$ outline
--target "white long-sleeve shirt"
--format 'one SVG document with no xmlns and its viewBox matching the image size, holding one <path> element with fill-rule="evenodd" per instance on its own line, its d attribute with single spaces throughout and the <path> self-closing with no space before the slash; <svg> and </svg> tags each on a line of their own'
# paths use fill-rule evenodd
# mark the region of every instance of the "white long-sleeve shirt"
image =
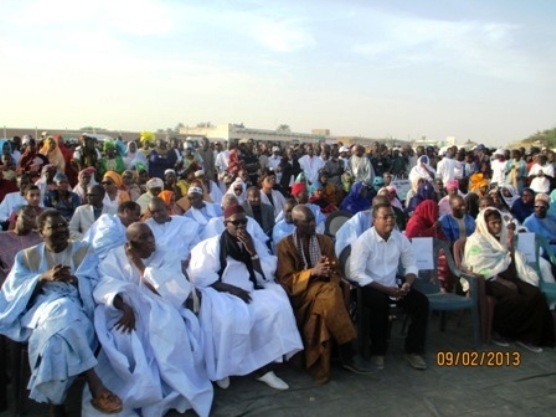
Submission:
<svg viewBox="0 0 556 417">
<path fill-rule="evenodd" d="M 397 230 L 393 230 L 388 240 L 386 242 L 376 231 L 374 226 L 363 233 L 352 245 L 350 260 L 350 279 L 359 283 L 359 285 L 364 286 L 376 282 L 385 286 L 390 287 L 396 286 L 396 275 L 399 263 L 401 261 L 406 275 L 410 273 L 417 275 L 418 271 L 411 244 L 403 234 Z"/>
</svg>

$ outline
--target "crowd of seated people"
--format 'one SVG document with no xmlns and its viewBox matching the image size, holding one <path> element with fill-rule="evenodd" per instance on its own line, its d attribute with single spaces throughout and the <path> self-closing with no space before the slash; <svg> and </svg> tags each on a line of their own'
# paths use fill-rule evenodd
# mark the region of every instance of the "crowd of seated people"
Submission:
<svg viewBox="0 0 556 417">
<path fill-rule="evenodd" d="M 474 149 L 409 147 L 312 144 L 281 145 L 247 140 L 212 143 L 204 137 L 198 147 L 175 139 L 157 140 L 149 133 L 129 142 L 107 138 L 102 143 L 84 133 L 75 148 L 65 144 L 61 135 L 0 140 L 0 281 L 0 333 L 17 342 L 27 343 L 31 368 L 30 398 L 51 405 L 51 415 L 62 416 L 69 386 L 77 376 L 84 374 L 88 388 L 83 397 L 83 409 L 90 415 L 124 411 L 146 416 L 191 409 L 201 416 L 210 414 L 214 392 L 212 382 L 223 390 L 230 386 L 230 377 L 250 375 L 272 388 L 285 391 L 290 386 L 274 372 L 274 363 L 291 360 L 301 364 L 318 384 L 332 379 L 331 356 L 335 345 L 343 368 L 363 375 L 385 367 L 389 307 L 394 302 L 411 317 L 405 344 L 405 358 L 412 368 L 426 370 L 425 351 L 428 299 L 412 286 L 419 274 L 409 239 L 426 237 L 445 240 L 451 248 L 458 239 L 467 238 L 462 268 L 485 278 L 487 293 L 496 299 L 493 342 L 505 346 L 513 342 L 535 352 L 554 345 L 554 324 L 546 302 L 538 288 L 539 279 L 554 282 L 554 266 L 545 258 L 540 278 L 513 244 L 513 234 L 525 230 L 542 236 L 556 249 L 556 197 L 553 152 L 539 149 L 491 150 L 481 145 Z M 339 258 L 347 247 L 351 247 L 350 279 L 362 288 L 363 302 L 370 315 L 370 363 L 355 350 L 357 335 L 342 292 Z M 339 210 L 352 216 L 332 237 L 324 235 L 326 219 Z M 457 286 L 441 253 L 439 276 L 446 291 Z M 404 283 L 397 283 L 398 263 L 403 266 Z"/>
</svg>

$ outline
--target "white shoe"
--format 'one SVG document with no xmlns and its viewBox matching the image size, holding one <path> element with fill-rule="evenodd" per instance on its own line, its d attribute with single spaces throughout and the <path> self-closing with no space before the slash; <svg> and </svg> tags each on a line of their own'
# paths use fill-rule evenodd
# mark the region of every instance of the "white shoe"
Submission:
<svg viewBox="0 0 556 417">
<path fill-rule="evenodd" d="M 230 387 L 230 378 L 228 377 L 226 377 L 215 381 L 216 385 L 220 388 L 224 390 Z"/>
<path fill-rule="evenodd" d="M 257 380 L 265 383 L 270 387 L 274 389 L 281 390 L 285 390 L 289 389 L 289 385 L 277 376 L 275 374 L 273 371 L 272 371 L 265 373 L 263 376 L 256 378 Z"/>
</svg>

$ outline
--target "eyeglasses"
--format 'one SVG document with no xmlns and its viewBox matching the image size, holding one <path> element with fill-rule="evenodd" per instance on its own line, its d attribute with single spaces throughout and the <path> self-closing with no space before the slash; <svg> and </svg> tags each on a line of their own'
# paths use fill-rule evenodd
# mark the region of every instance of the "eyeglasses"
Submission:
<svg viewBox="0 0 556 417">
<path fill-rule="evenodd" d="M 246 225 L 248 221 L 248 219 L 244 218 L 246 219 L 230 220 L 226 222 L 230 223 L 236 227 L 240 225 Z"/>
<path fill-rule="evenodd" d="M 534 208 L 545 209 L 547 209 L 547 206 L 541 205 L 535 205 Z"/>
<path fill-rule="evenodd" d="M 114 183 L 110 181 L 102 181 L 101 184 L 104 185 L 113 185 Z"/>
</svg>

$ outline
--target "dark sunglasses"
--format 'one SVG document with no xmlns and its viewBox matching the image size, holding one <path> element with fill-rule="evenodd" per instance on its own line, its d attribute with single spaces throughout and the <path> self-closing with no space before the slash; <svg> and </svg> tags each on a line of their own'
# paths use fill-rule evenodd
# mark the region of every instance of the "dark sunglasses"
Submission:
<svg viewBox="0 0 556 417">
<path fill-rule="evenodd" d="M 549 208 L 548 207 L 544 205 L 535 205 L 534 208 L 545 209 Z"/>
<path fill-rule="evenodd" d="M 104 185 L 110 185 L 114 184 L 113 182 L 109 181 L 102 181 L 101 184 Z"/>
<path fill-rule="evenodd" d="M 246 219 L 231 220 L 227 221 L 227 222 L 232 224 L 233 225 L 237 227 L 237 226 L 242 225 L 246 225 L 248 221 L 248 219 L 244 218 Z"/>
</svg>

